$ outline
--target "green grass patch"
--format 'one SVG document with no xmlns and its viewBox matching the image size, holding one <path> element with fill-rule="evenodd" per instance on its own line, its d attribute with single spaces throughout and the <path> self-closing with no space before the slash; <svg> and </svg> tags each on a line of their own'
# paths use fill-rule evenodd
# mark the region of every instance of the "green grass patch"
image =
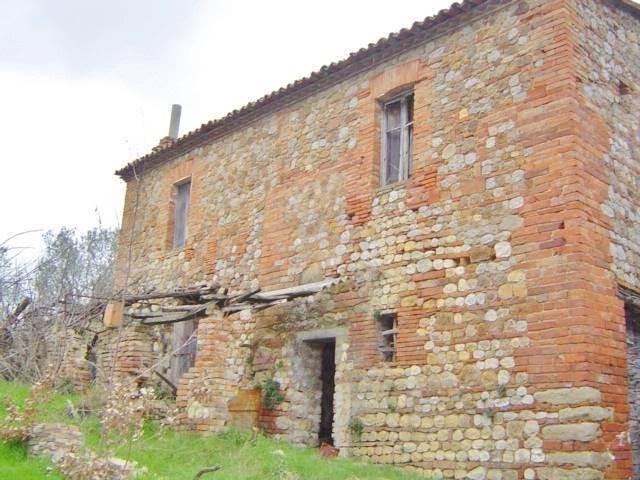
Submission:
<svg viewBox="0 0 640 480">
<path fill-rule="evenodd" d="M 51 462 L 44 459 L 29 457 L 24 444 L 11 442 L 4 442 L 0 440 L 0 479 L 39 480 L 44 479 L 62 479 L 63 477 L 53 470 Z M 55 395 L 39 416 L 39 420 L 48 422 L 69 421 L 66 415 L 66 398 L 74 398 L 74 396 Z M 9 398 L 22 407 L 29 393 L 29 387 L 25 385 L 7 382 L 0 382 L 0 398 Z M 0 402 L 0 417 L 4 416 L 6 412 L 4 402 Z"/>
<path fill-rule="evenodd" d="M 38 420 L 42 422 L 53 422 L 72 423 L 73 421 L 67 414 L 67 400 L 77 404 L 80 397 L 76 394 L 67 394 L 53 393 L 51 400 L 47 403 L 46 407 L 41 409 L 38 416 Z M 25 399 L 28 397 L 30 389 L 27 385 L 8 382 L 0 381 L 0 398 L 8 398 L 20 406 L 24 406 Z M 0 402 L 0 416 L 5 415 L 5 409 L 4 402 Z"/>
<path fill-rule="evenodd" d="M 201 479 L 254 480 L 291 480 L 295 479 L 314 480 L 406 480 L 424 478 L 406 473 L 399 469 L 366 464 L 353 459 L 324 459 L 319 456 L 317 449 L 297 447 L 285 442 L 279 442 L 261 434 L 253 439 L 249 433 L 232 431 L 223 434 L 206 436 L 191 432 L 179 432 L 163 429 L 153 422 L 145 427 L 144 435 L 139 441 L 129 444 L 125 440 L 116 454 L 121 458 L 129 458 L 148 468 L 143 480 L 192 480 L 197 471 L 204 467 L 220 464 L 222 468 L 217 472 L 204 475 Z M 61 479 L 60 475 L 47 473 L 50 463 L 43 460 L 28 457 L 22 445 L 0 443 L 0 479 Z M 76 395 L 56 394 L 43 410 L 41 421 L 75 423 L 79 425 L 85 434 L 88 446 L 95 448 L 99 446 L 100 428 L 98 419 L 92 416 L 80 421 L 69 418 L 67 414 L 67 398 L 77 405 L 80 398 Z M 28 396 L 28 387 L 0 381 L 0 396 L 8 396 L 20 404 Z M 4 409 L 0 406 L 0 416 L 4 415 Z"/>
<path fill-rule="evenodd" d="M 149 472 L 145 479 L 191 480 L 200 468 L 219 464 L 223 467 L 215 473 L 208 474 L 202 478 L 234 480 L 239 479 L 255 480 L 272 479 L 337 480 L 341 479 L 360 480 L 368 479 L 385 480 L 404 480 L 422 478 L 405 473 L 399 469 L 365 464 L 352 459 L 324 459 L 319 456 L 317 449 L 297 447 L 285 442 L 278 442 L 261 434 L 252 443 L 250 433 L 230 431 L 224 434 L 204 436 L 194 433 L 186 432 L 160 431 L 155 425 L 146 429 L 145 435 L 131 450 L 130 458 L 147 467 Z M 123 458 L 129 449 L 124 445 L 118 453 Z"/>
<path fill-rule="evenodd" d="M 49 479 L 56 480 L 64 478 L 56 472 L 50 472 L 51 463 L 45 460 L 31 457 L 28 456 L 24 445 L 17 443 L 10 443 L 0 442 L 0 478 L 5 479 L 36 480 Z"/>
</svg>

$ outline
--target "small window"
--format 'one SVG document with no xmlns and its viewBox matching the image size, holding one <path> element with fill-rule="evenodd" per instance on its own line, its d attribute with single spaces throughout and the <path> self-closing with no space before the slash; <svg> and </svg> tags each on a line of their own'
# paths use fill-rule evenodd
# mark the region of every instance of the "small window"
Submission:
<svg viewBox="0 0 640 480">
<path fill-rule="evenodd" d="M 173 245 L 174 248 L 178 248 L 184 246 L 187 232 L 187 220 L 189 207 L 190 187 L 192 182 L 189 181 L 176 185 L 175 207 L 174 214 Z"/>
<path fill-rule="evenodd" d="M 381 174 L 382 186 L 405 180 L 410 176 L 413 138 L 413 115 L 414 97 L 413 92 L 407 92 L 383 104 L 382 133 L 382 157 Z"/>
<path fill-rule="evenodd" d="M 396 357 L 397 343 L 397 313 L 378 313 L 376 316 L 378 325 L 379 335 L 379 341 L 378 348 L 382 356 L 385 361 L 393 361 Z"/>
<path fill-rule="evenodd" d="M 623 96 L 628 95 L 632 93 L 631 87 L 625 82 L 619 79 L 618 84 L 618 89 L 619 95 Z"/>
</svg>

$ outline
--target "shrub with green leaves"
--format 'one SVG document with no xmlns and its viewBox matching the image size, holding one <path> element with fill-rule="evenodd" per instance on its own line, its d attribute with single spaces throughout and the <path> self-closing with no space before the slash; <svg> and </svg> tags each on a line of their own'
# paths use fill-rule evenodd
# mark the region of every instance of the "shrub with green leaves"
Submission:
<svg viewBox="0 0 640 480">
<path fill-rule="evenodd" d="M 348 426 L 349 431 L 355 440 L 359 441 L 364 431 L 364 424 L 358 417 L 354 417 L 350 419 Z"/>
<path fill-rule="evenodd" d="M 262 391 L 262 402 L 264 407 L 271 410 L 278 406 L 278 405 L 284 401 L 284 396 L 281 390 L 279 382 L 271 378 L 267 378 L 261 382 L 258 386 Z"/>
</svg>

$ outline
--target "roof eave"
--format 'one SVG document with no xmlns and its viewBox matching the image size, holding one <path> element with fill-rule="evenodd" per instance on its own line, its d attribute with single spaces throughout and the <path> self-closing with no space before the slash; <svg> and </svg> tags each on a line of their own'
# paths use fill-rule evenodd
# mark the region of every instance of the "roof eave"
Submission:
<svg viewBox="0 0 640 480">
<path fill-rule="evenodd" d="M 438 27 L 453 18 L 457 18 L 490 0 L 465 0 L 461 3 L 454 3 L 448 9 L 442 10 L 435 16 L 427 17 L 423 22 L 415 22 L 410 29 L 404 29 L 355 52 L 342 61 L 325 66 L 310 75 L 265 96 L 258 100 L 228 114 L 220 119 L 203 124 L 197 129 L 184 135 L 165 148 L 156 150 L 137 159 L 114 173 L 127 182 L 142 170 L 175 158 L 273 112 L 288 106 L 373 67 L 426 42 L 432 37 L 431 33 Z M 513 0 L 499 0 L 498 3 L 509 3 Z"/>
<path fill-rule="evenodd" d="M 387 61 L 391 58 L 419 46 L 438 34 L 429 35 L 448 20 L 461 16 L 490 0 L 465 0 L 461 3 L 456 3 L 421 22 L 415 22 L 410 29 L 404 29 L 355 52 L 342 61 L 325 66 L 310 75 L 269 94 L 234 111 L 219 119 L 211 121 L 184 135 L 164 148 L 155 150 L 135 160 L 114 173 L 126 181 L 134 177 L 144 169 L 177 158 L 193 149 L 206 144 L 256 120 L 306 98 L 316 93 Z M 640 5 L 631 0 L 606 0 L 610 3 L 640 19 Z M 511 3 L 503 0 L 496 3 Z"/>
</svg>

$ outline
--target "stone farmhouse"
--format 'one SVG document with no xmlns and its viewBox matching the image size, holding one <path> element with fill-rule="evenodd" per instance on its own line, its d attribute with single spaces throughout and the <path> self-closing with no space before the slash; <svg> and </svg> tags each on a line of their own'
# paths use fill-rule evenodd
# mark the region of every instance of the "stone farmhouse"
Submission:
<svg viewBox="0 0 640 480">
<path fill-rule="evenodd" d="M 333 443 L 343 454 L 422 471 L 447 479 L 640 479 L 640 7 L 629 0 L 465 0 L 225 116 L 179 138 L 165 138 L 155 150 L 116 172 L 127 184 L 115 286 L 139 297 L 125 304 L 124 325 L 107 335 L 98 359 L 115 359 L 116 371 L 156 383 L 155 369 L 175 384 L 183 426 L 208 432 L 251 423 L 301 444 Z M 261 387 L 262 402 L 256 400 L 256 385 Z"/>
</svg>

